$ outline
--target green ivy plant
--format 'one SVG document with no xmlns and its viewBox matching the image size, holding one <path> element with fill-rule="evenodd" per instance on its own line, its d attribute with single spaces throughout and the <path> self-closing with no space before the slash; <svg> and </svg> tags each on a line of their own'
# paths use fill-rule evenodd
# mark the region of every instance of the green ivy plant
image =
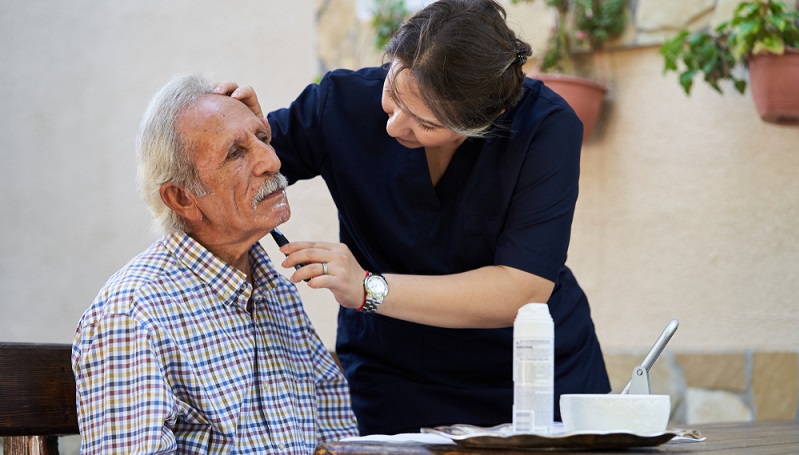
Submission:
<svg viewBox="0 0 799 455">
<path fill-rule="evenodd" d="M 555 22 L 543 57 L 540 61 L 540 71 L 546 72 L 575 73 L 574 56 L 579 53 L 595 51 L 602 49 L 606 42 L 622 34 L 626 26 L 627 17 L 625 9 L 627 4 L 627 0 L 544 0 L 545 4 L 555 10 Z M 537 0 L 512 0 L 513 4 L 524 3 L 531 3 Z"/>
<path fill-rule="evenodd" d="M 375 43 L 377 50 L 382 51 L 392 36 L 399 28 L 401 24 L 409 14 L 409 12 L 403 0 L 374 0 L 374 5 L 372 22 L 372 26 L 376 32 Z"/>
<path fill-rule="evenodd" d="M 719 93 L 724 93 L 718 82 L 729 79 L 740 94 L 745 93 L 746 81 L 740 75 L 741 69 L 747 67 L 749 58 L 762 52 L 780 55 L 784 53 L 786 48 L 799 48 L 799 13 L 794 10 L 789 10 L 782 1 L 762 0 L 751 0 L 738 3 L 732 19 L 723 22 L 713 29 L 690 33 L 684 30 L 673 38 L 664 42 L 659 51 L 664 59 L 664 74 L 673 71 L 678 73 L 678 80 L 686 95 L 690 95 L 694 79 L 698 74 L 704 74 L 703 80 Z"/>
</svg>

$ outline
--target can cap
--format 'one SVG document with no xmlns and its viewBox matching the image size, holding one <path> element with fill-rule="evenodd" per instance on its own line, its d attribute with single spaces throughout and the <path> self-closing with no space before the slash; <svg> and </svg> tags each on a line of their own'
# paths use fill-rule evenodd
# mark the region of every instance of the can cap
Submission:
<svg viewBox="0 0 799 455">
<path fill-rule="evenodd" d="M 522 306 L 518 311 L 517 316 L 532 317 L 544 317 L 551 318 L 547 304 L 543 303 L 529 303 Z"/>
<path fill-rule="evenodd" d="M 542 337 L 554 337 L 554 328 L 552 319 L 547 305 L 540 303 L 529 303 L 519 308 L 514 324 L 514 338 L 533 336 L 537 338 Z"/>
</svg>

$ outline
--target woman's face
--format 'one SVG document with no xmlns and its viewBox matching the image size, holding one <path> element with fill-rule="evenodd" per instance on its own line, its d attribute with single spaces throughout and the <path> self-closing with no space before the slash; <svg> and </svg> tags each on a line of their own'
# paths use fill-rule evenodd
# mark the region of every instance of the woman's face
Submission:
<svg viewBox="0 0 799 455">
<path fill-rule="evenodd" d="M 465 137 L 443 126 L 434 116 L 425 103 L 422 96 L 419 92 L 418 85 L 410 71 L 393 71 L 399 65 L 392 65 L 384 83 L 382 98 L 382 108 L 389 116 L 386 126 L 387 133 L 394 138 L 402 145 L 409 148 L 424 148 L 456 147 L 465 140 Z M 402 99 L 400 104 L 392 95 L 391 91 L 392 85 L 397 95 Z"/>
</svg>

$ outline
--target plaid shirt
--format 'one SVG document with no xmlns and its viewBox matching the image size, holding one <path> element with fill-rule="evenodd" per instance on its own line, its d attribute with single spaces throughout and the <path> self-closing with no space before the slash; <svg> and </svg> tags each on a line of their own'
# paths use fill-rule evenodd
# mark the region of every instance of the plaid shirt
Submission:
<svg viewBox="0 0 799 455">
<path fill-rule="evenodd" d="M 317 443 L 357 435 L 356 421 L 350 407 L 347 383 L 320 340 L 303 309 L 295 287 L 275 271 L 269 258 L 258 242 L 250 250 L 254 287 L 247 282 L 245 275 L 219 259 L 186 234 L 166 235 L 112 276 L 81 320 L 74 340 L 72 363 L 77 385 L 77 402 L 83 454 L 137 453 L 236 454 L 258 453 L 311 454 Z M 252 312 L 247 312 L 247 302 L 252 299 Z"/>
</svg>

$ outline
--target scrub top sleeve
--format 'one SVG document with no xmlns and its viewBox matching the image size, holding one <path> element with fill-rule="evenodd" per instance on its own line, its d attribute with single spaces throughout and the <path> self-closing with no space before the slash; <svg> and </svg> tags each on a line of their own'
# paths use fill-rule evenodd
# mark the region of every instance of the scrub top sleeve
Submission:
<svg viewBox="0 0 799 455">
<path fill-rule="evenodd" d="M 583 125 L 573 112 L 567 109 L 558 111 L 548 116 L 533 135 L 529 143 L 509 209 L 505 227 L 498 240 L 496 263 L 527 271 L 556 283 L 561 269 L 565 262 L 570 239 L 571 226 L 577 198 Z"/>
<path fill-rule="evenodd" d="M 328 84 L 326 75 L 319 84 L 310 84 L 303 91 L 288 107 L 271 112 L 267 116 L 272 132 L 272 144 L 281 162 L 281 171 L 288 179 L 291 184 L 302 179 L 309 179 L 319 175 L 321 166 L 326 155 L 326 151 L 322 119 L 322 114 L 327 97 Z"/>
</svg>

